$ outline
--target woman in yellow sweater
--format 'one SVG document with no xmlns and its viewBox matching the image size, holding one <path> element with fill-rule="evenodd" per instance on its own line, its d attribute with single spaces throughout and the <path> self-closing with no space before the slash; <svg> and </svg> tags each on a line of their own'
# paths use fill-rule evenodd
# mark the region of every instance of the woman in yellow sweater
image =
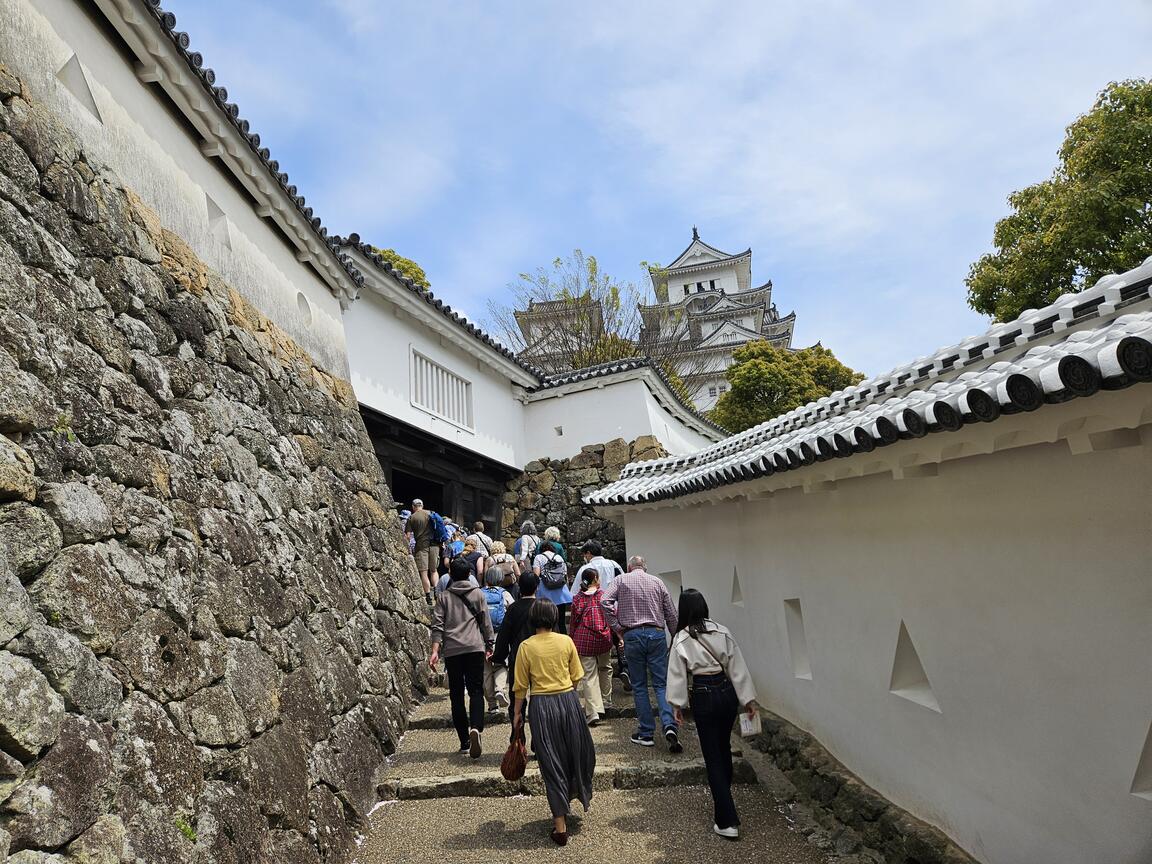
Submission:
<svg viewBox="0 0 1152 864">
<path fill-rule="evenodd" d="M 554 822 L 551 838 L 558 845 L 566 845 L 568 837 L 566 819 L 571 801 L 579 800 L 586 812 L 590 805 L 595 758 L 595 750 L 580 702 L 575 691 L 576 684 L 583 676 L 583 669 L 574 644 L 568 636 L 553 632 L 558 620 L 558 609 L 552 601 L 538 598 L 529 611 L 528 624 L 535 634 L 521 644 L 516 658 L 514 688 L 516 697 L 514 723 L 518 727 L 523 724 L 525 699 L 531 694 L 529 713 L 535 749 Z"/>
</svg>

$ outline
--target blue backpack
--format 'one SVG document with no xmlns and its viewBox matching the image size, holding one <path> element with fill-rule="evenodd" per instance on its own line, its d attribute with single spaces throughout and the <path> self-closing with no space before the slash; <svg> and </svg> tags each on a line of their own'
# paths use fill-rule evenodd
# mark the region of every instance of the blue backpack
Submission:
<svg viewBox="0 0 1152 864">
<path fill-rule="evenodd" d="M 497 587 L 486 587 L 482 589 L 484 595 L 488 606 L 491 622 L 494 629 L 499 629 L 503 622 L 505 616 L 504 593 L 504 589 Z"/>
<path fill-rule="evenodd" d="M 433 541 L 440 544 L 450 541 L 452 536 L 448 529 L 446 524 L 442 517 L 434 511 L 429 511 L 430 529 Z"/>
</svg>

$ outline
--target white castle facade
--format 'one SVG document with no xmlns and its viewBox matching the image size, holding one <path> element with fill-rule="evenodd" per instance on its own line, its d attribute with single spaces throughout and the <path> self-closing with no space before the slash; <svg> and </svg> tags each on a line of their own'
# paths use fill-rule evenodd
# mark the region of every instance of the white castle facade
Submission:
<svg viewBox="0 0 1152 864">
<path fill-rule="evenodd" d="M 688 387 L 696 408 L 703 411 L 711 409 L 727 388 L 726 371 L 732 363 L 734 350 L 749 342 L 763 339 L 780 348 L 791 348 L 796 313 L 780 316 L 772 300 L 772 281 L 753 287 L 751 271 L 752 249 L 736 254 L 726 253 L 702 241 L 695 227 L 690 245 L 667 267 L 651 272 L 658 303 L 641 307 L 643 322 L 641 345 L 646 354 L 669 359 Z"/>
</svg>

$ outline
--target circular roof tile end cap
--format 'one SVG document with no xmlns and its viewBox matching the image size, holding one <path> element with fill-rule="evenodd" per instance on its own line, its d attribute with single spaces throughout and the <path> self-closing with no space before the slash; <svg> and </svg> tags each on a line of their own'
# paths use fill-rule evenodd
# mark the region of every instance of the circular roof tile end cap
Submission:
<svg viewBox="0 0 1152 864">
<path fill-rule="evenodd" d="M 1056 366 L 1056 375 L 1060 380 L 1060 384 L 1070 395 L 1082 397 L 1091 396 L 1099 392 L 1102 381 L 1099 370 L 1085 359 L 1071 354 L 1060 358 L 1060 362 Z"/>
<path fill-rule="evenodd" d="M 981 422 L 991 422 L 997 419 L 1001 413 L 1001 406 L 996 400 L 984 390 L 978 388 L 974 388 L 965 392 L 960 398 L 960 404 L 966 415 Z"/>
<path fill-rule="evenodd" d="M 1011 404 L 1020 411 L 1029 412 L 1038 409 L 1044 402 L 1043 394 L 1039 386 L 1028 376 L 1018 373 L 1012 373 L 1006 380 L 1004 386 L 1006 395 Z"/>
<path fill-rule="evenodd" d="M 1126 336 L 1120 340 L 1116 350 L 1117 361 L 1123 371 L 1131 380 L 1144 382 L 1152 381 L 1152 343 L 1143 338 L 1135 336 Z"/>
<path fill-rule="evenodd" d="M 911 438 L 919 438 L 924 436 L 927 432 L 927 425 L 923 417 L 917 412 L 910 408 L 905 408 L 898 417 L 897 421 L 897 425 L 903 436 Z"/>
<path fill-rule="evenodd" d="M 885 446 L 896 442 L 900 436 L 900 431 L 892 420 L 885 416 L 878 416 L 874 422 L 874 429 L 873 433 L 876 437 L 878 446 Z"/>
<path fill-rule="evenodd" d="M 941 431 L 957 431 L 963 426 L 963 420 L 959 412 L 946 402 L 938 401 L 931 404 L 928 410 L 931 414 L 935 425 Z"/>
<path fill-rule="evenodd" d="M 856 447 L 860 452 L 872 452 L 876 447 L 876 439 L 867 430 L 862 427 L 855 427 L 852 432 Z"/>
</svg>

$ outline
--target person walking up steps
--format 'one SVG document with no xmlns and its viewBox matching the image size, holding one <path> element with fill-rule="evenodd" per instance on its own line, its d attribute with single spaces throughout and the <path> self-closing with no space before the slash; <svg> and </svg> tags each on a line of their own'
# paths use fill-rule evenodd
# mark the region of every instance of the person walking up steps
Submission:
<svg viewBox="0 0 1152 864">
<path fill-rule="evenodd" d="M 412 503 L 412 512 L 407 519 L 405 529 L 416 566 L 421 578 L 426 600 L 432 601 L 432 588 L 436 577 L 440 556 L 440 543 L 433 536 L 432 524 L 428 511 L 425 510 L 421 499 L 414 499 Z"/>
<path fill-rule="evenodd" d="M 505 618 L 507 609 L 514 603 L 513 597 L 503 586 L 503 574 L 497 567 L 485 573 L 485 586 L 482 590 L 488 609 L 493 628 L 498 635 Z M 485 662 L 484 671 L 484 694 L 490 712 L 505 710 L 509 707 L 510 701 L 507 695 L 507 669 L 502 665 L 496 665 L 490 656 Z"/>
<path fill-rule="evenodd" d="M 504 543 L 500 541 L 493 541 L 491 545 L 491 554 L 485 564 L 485 575 L 494 570 L 498 570 L 500 574 L 500 585 L 512 595 L 514 600 L 519 598 L 518 582 L 521 570 L 518 563 L 512 555 L 508 554 Z"/>
<path fill-rule="evenodd" d="M 613 643 L 613 634 L 607 623 L 601 601 L 603 595 L 598 570 L 586 569 L 581 589 L 573 598 L 570 628 L 570 635 L 576 647 L 584 673 L 578 690 L 583 700 L 588 726 L 598 725 L 612 697 L 612 673 L 611 650 Z"/>
<path fill-rule="evenodd" d="M 678 736 L 678 727 L 672 710 L 666 699 L 666 685 L 668 650 L 665 629 L 675 632 L 677 624 L 677 612 L 663 581 L 645 571 L 646 563 L 642 556 L 631 556 L 628 561 L 628 572 L 614 579 L 603 594 L 602 603 L 609 624 L 614 631 L 622 633 L 638 720 L 638 730 L 631 738 L 632 743 L 644 746 L 654 746 L 655 722 L 647 688 L 650 681 L 655 694 L 665 739 L 671 753 L 680 753 L 683 749 Z"/>
<path fill-rule="evenodd" d="M 520 565 L 522 571 L 531 569 L 537 551 L 542 541 L 536 533 L 536 528 L 533 522 L 525 519 L 521 526 L 521 534 L 514 544 L 512 553 Z"/>
<path fill-rule="evenodd" d="M 436 599 L 431 632 L 432 649 L 428 664 L 434 671 L 443 654 L 448 681 L 453 724 L 459 737 L 461 754 L 467 753 L 475 760 L 482 754 L 481 738 L 485 720 L 483 686 L 485 660 L 491 657 L 495 637 L 485 599 L 481 591 L 469 581 L 471 574 L 468 563 L 461 558 L 455 558 L 450 565 L 451 585 Z"/>
<path fill-rule="evenodd" d="M 683 707 L 691 707 L 705 763 L 709 785 L 714 803 L 714 833 L 733 841 L 739 837 L 739 821 L 731 790 L 733 772 L 731 748 L 732 728 L 741 706 L 751 717 L 757 712 L 756 691 L 739 647 L 728 630 L 710 619 L 706 599 L 696 589 L 686 589 L 680 594 L 677 631 L 673 639 L 669 661 L 667 699 L 672 704 L 679 723 Z"/>
<path fill-rule="evenodd" d="M 538 597 L 552 601 L 557 607 L 559 616 L 556 631 L 563 634 L 567 633 L 567 617 L 572 601 L 565 550 L 560 541 L 560 530 L 555 526 L 550 526 L 545 530 L 544 541 L 538 548 L 538 552 L 533 562 L 533 570 L 540 579 Z"/>
<path fill-rule="evenodd" d="M 553 632 L 559 619 L 555 604 L 545 599 L 537 599 L 529 613 L 529 625 L 535 634 L 521 644 L 516 661 L 514 730 L 524 722 L 524 702 L 530 692 L 531 701 L 528 719 L 532 729 L 535 748 L 553 820 L 552 841 L 563 847 L 568 842 L 567 817 L 571 801 L 579 800 L 586 812 L 590 806 L 596 757 L 593 742 L 574 688 L 584 675 L 575 646 L 569 637 Z"/>
<path fill-rule="evenodd" d="M 515 669 L 518 650 L 524 641 L 533 635 L 528 622 L 529 613 L 534 603 L 539 579 L 529 570 L 521 574 L 519 581 L 519 589 L 520 597 L 505 611 L 505 618 L 498 635 L 492 659 L 493 664 L 506 666 L 508 681 L 515 682 Z M 514 703 L 509 709 L 509 719 L 514 719 Z"/>
<path fill-rule="evenodd" d="M 606 589 L 616 577 L 623 574 L 623 568 L 614 560 L 604 557 L 602 544 L 594 539 L 590 539 L 580 548 L 585 562 L 576 573 L 575 584 L 582 585 L 587 582 L 586 575 L 591 569 L 599 574 L 600 589 Z M 613 677 L 620 678 L 625 691 L 630 692 L 631 686 L 624 656 L 622 639 L 613 632 L 613 648 L 616 655 L 616 661 Z M 611 705 L 611 688 L 606 691 L 606 705 Z"/>
</svg>

